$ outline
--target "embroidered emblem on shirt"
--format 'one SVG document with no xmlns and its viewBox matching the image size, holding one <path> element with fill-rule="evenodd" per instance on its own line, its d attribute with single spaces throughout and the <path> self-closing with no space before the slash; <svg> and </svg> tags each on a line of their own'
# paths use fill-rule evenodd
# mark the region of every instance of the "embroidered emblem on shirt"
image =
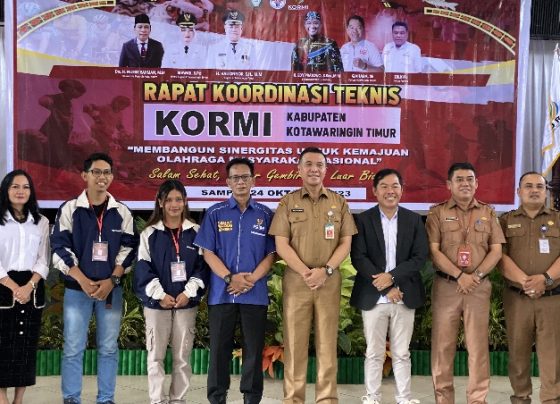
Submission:
<svg viewBox="0 0 560 404">
<path fill-rule="evenodd" d="M 224 220 L 222 221 L 218 221 L 217 226 L 218 224 L 218 231 L 221 232 L 228 231 L 232 231 L 233 229 L 233 222 L 230 220 Z"/>
<path fill-rule="evenodd" d="M 253 229 L 255 230 L 262 231 L 266 230 L 265 229 L 264 225 L 263 227 L 264 220 L 261 218 L 257 218 L 256 222 L 257 223 L 253 225 Z"/>
</svg>

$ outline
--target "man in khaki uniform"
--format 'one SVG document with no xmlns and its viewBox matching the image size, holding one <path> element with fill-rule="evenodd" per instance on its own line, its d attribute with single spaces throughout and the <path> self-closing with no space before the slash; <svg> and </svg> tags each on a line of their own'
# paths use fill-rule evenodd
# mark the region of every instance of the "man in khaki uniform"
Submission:
<svg viewBox="0 0 560 404">
<path fill-rule="evenodd" d="M 560 402 L 560 212 L 545 207 L 546 195 L 546 180 L 537 172 L 527 172 L 520 178 L 518 192 L 521 203 L 519 208 L 503 215 L 499 220 L 508 242 L 504 246 L 500 267 L 508 286 L 504 291 L 504 308 L 506 320 L 509 354 L 509 376 L 513 391 L 511 398 L 513 404 L 531 403 L 532 386 L 531 381 L 531 357 L 532 347 L 535 342 L 538 360 L 541 385 L 540 396 L 541 403 L 556 404 Z"/>
<path fill-rule="evenodd" d="M 283 280 L 284 356 L 284 403 L 304 403 L 308 356 L 308 345 L 312 321 L 314 325 L 317 362 L 317 376 L 315 390 L 315 401 L 323 403 L 338 403 L 337 392 L 337 344 L 341 280 L 341 276 L 337 268 L 349 253 L 352 237 L 358 231 L 344 197 L 323 187 L 323 181 L 327 168 L 325 155 L 317 147 L 307 147 L 300 155 L 298 170 L 303 182 L 303 187 L 283 197 L 280 202 L 273 219 L 269 233 L 275 236 L 277 253 L 288 263 Z"/>
<path fill-rule="evenodd" d="M 448 171 L 447 187 L 451 193 L 451 199 L 431 208 L 426 223 L 431 255 L 436 272 L 434 279 L 432 294 L 432 351 L 431 355 L 432 371 L 436 403 L 441 404 L 454 404 L 453 366 L 459 327 L 462 318 L 464 324 L 466 343 L 469 356 L 469 380 L 467 388 L 467 404 L 485 404 L 490 382 L 488 340 L 488 328 L 491 290 L 491 284 L 487 276 L 501 258 L 501 245 L 505 240 L 493 208 L 475 199 L 474 195 L 478 185 L 474 168 L 470 163 L 454 163 Z"/>
</svg>

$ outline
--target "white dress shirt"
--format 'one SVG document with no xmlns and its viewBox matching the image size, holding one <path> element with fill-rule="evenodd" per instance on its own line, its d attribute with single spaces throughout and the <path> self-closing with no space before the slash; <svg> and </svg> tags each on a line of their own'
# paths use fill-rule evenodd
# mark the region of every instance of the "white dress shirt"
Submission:
<svg viewBox="0 0 560 404">
<path fill-rule="evenodd" d="M 5 224 L 0 227 L 0 279 L 8 276 L 7 271 L 30 271 L 39 273 L 43 279 L 47 279 L 49 268 L 49 253 L 50 249 L 49 236 L 49 223 L 47 219 L 41 215 L 39 223 L 35 225 L 31 214 L 28 215 L 27 220 L 23 223 L 18 223 L 8 211 L 5 216 Z"/>
<path fill-rule="evenodd" d="M 398 221 L 398 209 L 395 213 L 392 218 L 389 219 L 380 208 L 381 221 L 385 245 L 385 251 L 386 263 L 385 272 L 391 272 L 396 266 L 396 249 L 397 243 Z M 377 303 L 391 303 L 386 296 L 381 295 Z"/>
<path fill-rule="evenodd" d="M 420 48 L 416 45 L 409 42 L 406 42 L 398 48 L 393 41 L 386 44 L 383 50 L 383 61 L 385 72 L 420 73 L 423 69 L 423 65 Z"/>
</svg>

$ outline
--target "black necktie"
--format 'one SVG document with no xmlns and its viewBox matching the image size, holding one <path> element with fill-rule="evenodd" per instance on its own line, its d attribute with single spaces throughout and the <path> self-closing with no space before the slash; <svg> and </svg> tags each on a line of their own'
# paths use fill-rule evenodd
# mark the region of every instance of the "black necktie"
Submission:
<svg viewBox="0 0 560 404">
<path fill-rule="evenodd" d="M 231 43 L 232 47 L 232 50 L 235 55 L 236 53 L 236 47 L 237 43 Z"/>
<path fill-rule="evenodd" d="M 143 59 L 146 57 L 146 43 L 142 42 L 141 45 L 141 50 L 140 54 Z"/>
<path fill-rule="evenodd" d="M 189 47 L 187 46 L 185 46 L 184 49 L 185 54 L 188 54 Z"/>
</svg>

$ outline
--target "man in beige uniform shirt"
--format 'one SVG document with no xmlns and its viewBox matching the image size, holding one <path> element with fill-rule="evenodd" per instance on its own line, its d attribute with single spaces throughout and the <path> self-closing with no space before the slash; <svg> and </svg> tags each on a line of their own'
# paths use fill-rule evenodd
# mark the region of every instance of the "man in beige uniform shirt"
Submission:
<svg viewBox="0 0 560 404">
<path fill-rule="evenodd" d="M 426 223 L 431 255 L 436 272 L 432 292 L 432 339 L 431 362 L 436 404 L 454 404 L 453 366 L 460 323 L 463 318 L 468 356 L 469 381 L 467 388 L 467 404 L 485 404 L 490 382 L 488 341 L 488 328 L 491 290 L 491 284 L 487 276 L 501 258 L 501 244 L 505 242 L 504 237 L 493 208 L 475 199 L 474 195 L 478 185 L 474 167 L 469 163 L 454 163 L 448 171 L 447 187 L 451 193 L 451 199 L 431 208 Z"/>
<path fill-rule="evenodd" d="M 520 177 L 518 193 L 521 203 L 519 208 L 504 215 L 499 219 L 507 241 L 504 247 L 500 268 L 508 284 L 503 294 L 509 353 L 509 367 L 508 372 L 513 392 L 511 399 L 512 404 L 531 403 L 532 386 L 531 381 L 531 359 L 532 347 L 535 342 L 538 360 L 541 385 L 540 392 L 541 403 L 560 404 L 560 212 L 545 207 L 546 197 L 546 182 L 540 173 L 529 172 Z"/>
<path fill-rule="evenodd" d="M 283 280 L 284 355 L 284 403 L 304 403 L 306 382 L 309 337 L 312 321 L 314 325 L 317 362 L 317 375 L 314 400 L 318 403 L 338 403 L 337 392 L 337 344 L 341 280 L 341 276 L 337 268 L 349 253 L 352 237 L 358 231 L 344 197 L 323 187 L 323 181 L 327 168 L 325 155 L 317 147 L 307 147 L 300 155 L 298 170 L 303 182 L 303 187 L 283 197 L 280 202 L 273 219 L 269 233 L 275 236 L 277 253 L 288 263 Z"/>
</svg>

